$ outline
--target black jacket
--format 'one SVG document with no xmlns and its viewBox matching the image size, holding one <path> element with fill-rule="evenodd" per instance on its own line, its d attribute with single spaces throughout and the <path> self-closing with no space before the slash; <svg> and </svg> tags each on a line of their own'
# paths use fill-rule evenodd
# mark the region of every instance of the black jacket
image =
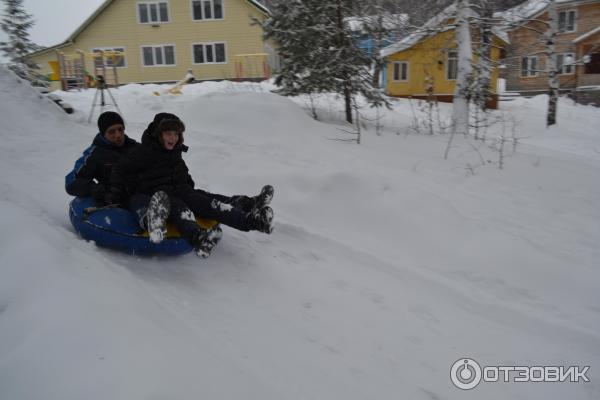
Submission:
<svg viewBox="0 0 600 400">
<path fill-rule="evenodd" d="M 109 187 L 110 179 L 113 167 L 124 155 L 140 144 L 129 137 L 125 136 L 125 142 L 123 146 L 117 146 L 108 141 L 104 136 L 98 133 L 95 137 L 91 146 L 86 149 L 81 157 L 77 160 L 73 169 L 65 178 L 65 188 L 68 194 L 75 196 L 88 197 L 88 196 L 101 197 L 100 193 Z"/>
<path fill-rule="evenodd" d="M 151 195 L 157 191 L 161 190 L 172 196 L 182 196 L 193 190 L 194 184 L 181 153 L 187 151 L 188 147 L 180 143 L 172 150 L 166 150 L 154 135 L 154 124 L 151 123 L 142 136 L 142 144 L 134 149 L 119 161 L 113 169 L 111 177 L 111 190 L 121 193 L 127 188 L 127 176 L 133 175 L 136 183 L 136 193 Z"/>
</svg>

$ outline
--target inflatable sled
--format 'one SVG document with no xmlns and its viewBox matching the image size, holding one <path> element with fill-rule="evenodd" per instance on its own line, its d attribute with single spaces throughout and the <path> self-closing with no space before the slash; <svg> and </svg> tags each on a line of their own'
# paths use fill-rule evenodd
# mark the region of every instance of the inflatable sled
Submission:
<svg viewBox="0 0 600 400">
<path fill-rule="evenodd" d="M 92 198 L 77 198 L 71 201 L 69 208 L 69 214 L 72 225 L 83 239 L 94 241 L 98 246 L 116 249 L 133 254 L 148 255 L 155 254 L 178 255 L 187 253 L 193 250 L 192 246 L 181 236 L 175 227 L 169 224 L 166 237 L 160 244 L 150 243 L 148 232 L 141 229 L 136 215 L 128 210 L 116 207 L 98 207 Z M 217 221 L 201 219 L 196 219 L 200 226 L 206 229 L 212 229 L 218 225 Z"/>
</svg>

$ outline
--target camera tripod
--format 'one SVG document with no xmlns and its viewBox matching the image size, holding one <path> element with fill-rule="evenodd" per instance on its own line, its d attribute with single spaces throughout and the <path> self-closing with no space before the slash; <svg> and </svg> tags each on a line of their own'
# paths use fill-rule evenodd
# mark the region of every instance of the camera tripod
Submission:
<svg viewBox="0 0 600 400">
<path fill-rule="evenodd" d="M 90 123 L 92 119 L 95 107 L 100 106 L 101 114 L 104 110 L 104 108 L 108 105 L 105 100 L 105 95 L 104 91 L 106 91 L 112 101 L 112 106 L 113 104 L 121 115 L 122 113 L 109 88 L 105 80 L 103 75 L 97 75 L 96 79 L 97 85 L 97 89 L 93 101 L 91 109 L 88 120 L 88 123 Z M 100 102 L 101 103 L 97 104 L 98 96 L 100 93 Z"/>
</svg>

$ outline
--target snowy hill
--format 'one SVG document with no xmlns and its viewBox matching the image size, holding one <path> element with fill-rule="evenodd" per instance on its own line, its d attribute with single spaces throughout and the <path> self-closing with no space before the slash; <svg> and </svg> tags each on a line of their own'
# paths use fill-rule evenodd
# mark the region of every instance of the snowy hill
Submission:
<svg viewBox="0 0 600 400">
<path fill-rule="evenodd" d="M 175 112 L 186 124 L 187 163 L 199 187 L 227 194 L 256 193 L 264 183 L 275 185 L 276 230 L 271 236 L 225 229 L 223 240 L 206 261 L 193 256 L 140 258 L 101 249 L 78 238 L 68 220 L 64 176 L 96 133 L 95 125 L 86 122 L 94 91 L 60 94 L 79 111 L 70 117 L 0 68 L 0 225 L 0 399 L 534 399 L 596 399 L 600 397 L 600 273 L 598 269 L 600 232 L 600 136 L 590 130 L 600 124 L 599 109 L 560 103 L 559 128 L 544 131 L 543 98 L 513 100 L 503 112 L 518 120 L 522 143 L 502 171 L 489 164 L 467 174 L 466 165 L 480 157 L 459 139 L 450 160 L 442 160 L 446 137 L 406 134 L 412 118 L 408 101 L 398 101 L 386 116 L 386 129 L 381 137 L 368 130 L 360 146 L 335 140 L 343 137 L 335 103 L 319 100 L 325 122 L 313 121 L 298 102 L 269 93 L 267 84 L 206 83 L 184 87 L 184 96 L 152 96 L 158 85 L 129 85 L 113 91 L 126 120 L 126 132 L 136 140 L 157 111 Z M 590 365 L 589 383 L 482 383 L 472 391 L 457 390 L 449 380 L 450 366 L 461 357 L 470 357 L 485 365 Z"/>
</svg>

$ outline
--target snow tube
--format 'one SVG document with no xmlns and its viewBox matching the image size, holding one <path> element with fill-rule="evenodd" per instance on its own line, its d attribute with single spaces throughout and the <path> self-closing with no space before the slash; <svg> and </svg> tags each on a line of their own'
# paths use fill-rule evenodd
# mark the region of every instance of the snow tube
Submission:
<svg viewBox="0 0 600 400">
<path fill-rule="evenodd" d="M 69 213 L 71 223 L 80 236 L 87 240 L 94 241 L 98 246 L 116 249 L 133 254 L 146 255 L 156 254 L 177 255 L 188 253 L 194 248 L 182 237 L 174 226 L 168 225 L 166 238 L 159 244 L 152 244 L 148 238 L 148 232 L 141 229 L 135 214 L 128 210 L 121 208 L 101 208 L 88 214 L 84 210 L 97 206 L 92 198 L 77 197 L 70 202 Z M 197 223 L 207 230 L 215 227 L 218 223 L 212 220 L 207 220 L 198 218 Z"/>
</svg>

